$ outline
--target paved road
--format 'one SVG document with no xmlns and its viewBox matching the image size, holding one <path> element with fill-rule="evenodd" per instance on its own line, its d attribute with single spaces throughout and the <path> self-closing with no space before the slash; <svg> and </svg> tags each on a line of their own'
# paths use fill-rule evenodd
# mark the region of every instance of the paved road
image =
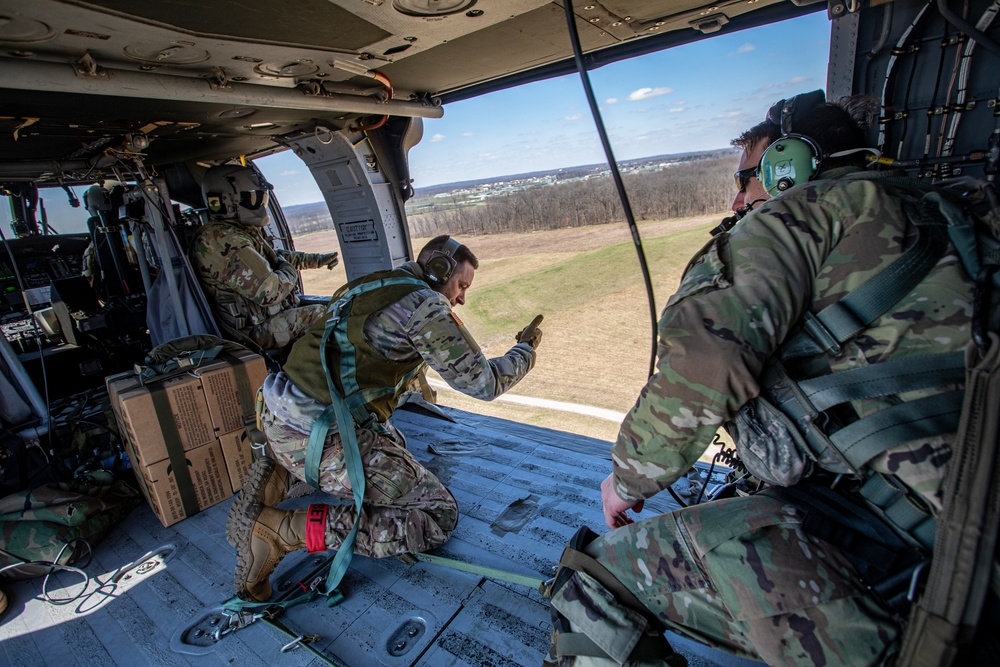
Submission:
<svg viewBox="0 0 1000 667">
<path fill-rule="evenodd" d="M 574 413 L 593 417 L 616 423 L 622 423 L 627 413 L 586 405 L 518 395 L 508 393 L 497 397 L 496 401 L 508 402 L 527 406 Z M 458 393 L 447 384 L 439 380 L 428 378 L 428 383 L 435 389 Z"/>
</svg>

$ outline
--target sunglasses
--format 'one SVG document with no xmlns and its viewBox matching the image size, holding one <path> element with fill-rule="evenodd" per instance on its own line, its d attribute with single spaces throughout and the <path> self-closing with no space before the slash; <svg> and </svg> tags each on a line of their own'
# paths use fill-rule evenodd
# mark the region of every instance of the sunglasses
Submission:
<svg viewBox="0 0 1000 667">
<path fill-rule="evenodd" d="M 739 192 L 744 192 L 749 182 L 750 178 L 758 177 L 758 167 L 755 166 L 736 171 L 734 175 L 735 179 L 735 182 Z"/>
</svg>

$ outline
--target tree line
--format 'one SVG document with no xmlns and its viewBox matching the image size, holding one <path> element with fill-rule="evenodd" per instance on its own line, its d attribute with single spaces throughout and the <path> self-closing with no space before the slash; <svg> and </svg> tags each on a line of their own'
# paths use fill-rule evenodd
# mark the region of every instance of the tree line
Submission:
<svg viewBox="0 0 1000 667">
<path fill-rule="evenodd" d="M 589 178 L 530 187 L 493 195 L 476 202 L 443 200 L 407 214 L 411 236 L 424 238 L 444 234 L 479 235 L 506 232 L 523 232 L 623 222 L 625 217 L 611 174 L 607 173 Z M 734 155 L 715 155 L 702 159 L 685 161 L 656 170 L 636 170 L 623 174 L 622 179 L 635 220 L 661 220 L 719 213 L 728 210 L 734 195 L 733 174 L 735 167 Z"/>
</svg>

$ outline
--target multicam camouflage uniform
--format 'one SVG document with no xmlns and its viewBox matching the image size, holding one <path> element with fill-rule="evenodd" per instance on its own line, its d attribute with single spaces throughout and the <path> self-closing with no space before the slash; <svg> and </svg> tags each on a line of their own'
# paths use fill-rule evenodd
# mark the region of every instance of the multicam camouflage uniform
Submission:
<svg viewBox="0 0 1000 667">
<path fill-rule="evenodd" d="M 758 378 L 765 361 L 778 350 L 806 311 L 816 312 L 846 295 L 895 260 L 917 236 L 898 199 L 888 195 L 883 184 L 854 175 L 805 183 L 762 205 L 729 233 L 716 237 L 694 258 L 659 322 L 659 366 L 623 423 L 612 452 L 616 493 L 629 502 L 650 497 L 668 486 L 694 464 L 718 428 L 759 392 Z M 803 531 L 801 510 L 771 497 L 756 495 L 697 506 L 644 520 L 603 535 L 586 548 L 672 630 L 702 642 L 777 665 L 880 665 L 899 648 L 900 627 L 887 608 L 860 583 L 858 573 L 838 547 Z M 970 335 L 971 288 L 951 247 L 926 279 L 889 312 L 832 356 L 810 360 L 812 376 L 897 358 L 964 349 Z M 908 442 L 880 454 L 869 467 L 892 475 L 922 497 L 928 506 L 937 510 L 951 452 L 947 436 Z M 861 417 L 894 396 L 852 405 Z"/>
<path fill-rule="evenodd" d="M 240 224 L 233 220 L 217 220 L 200 229 L 192 244 L 192 261 L 215 313 L 223 324 L 244 334 L 264 349 L 280 348 L 287 345 L 323 315 L 326 306 L 321 304 L 298 307 L 296 292 L 298 281 L 297 269 L 308 269 L 334 265 L 335 255 L 305 253 L 274 250 L 259 228 Z"/>
<path fill-rule="evenodd" d="M 361 329 L 365 339 L 382 358 L 378 368 L 358 364 L 357 377 L 398 375 L 430 365 L 451 387 L 480 400 L 492 400 L 514 386 L 534 366 L 534 349 L 526 343 L 517 344 L 502 357 L 487 359 L 442 295 L 428 287 L 413 288 L 401 298 L 365 317 Z M 402 435 L 386 422 L 403 389 L 381 401 L 375 425 L 356 429 L 367 483 L 364 501 L 354 552 L 364 556 L 377 557 L 429 550 L 445 542 L 457 524 L 458 506 L 449 490 L 406 451 Z M 304 480 L 304 460 L 312 424 L 330 401 L 316 343 L 325 325 L 320 320 L 294 345 L 284 372 L 270 375 L 265 382 L 262 421 L 269 445 L 277 461 L 299 479 Z M 336 549 L 354 524 L 353 494 L 347 476 L 339 431 L 334 423 L 325 442 L 320 469 L 320 489 L 349 503 L 345 506 L 330 506 L 327 518 L 326 547 Z M 423 277 L 419 265 L 409 262 L 396 270 L 378 275 Z"/>
</svg>

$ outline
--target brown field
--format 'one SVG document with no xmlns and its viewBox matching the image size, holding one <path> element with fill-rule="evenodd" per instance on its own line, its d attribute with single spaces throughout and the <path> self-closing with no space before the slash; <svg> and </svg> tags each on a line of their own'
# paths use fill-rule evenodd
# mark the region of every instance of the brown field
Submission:
<svg viewBox="0 0 1000 667">
<path fill-rule="evenodd" d="M 647 377 L 652 346 L 652 326 L 639 263 L 627 227 L 623 224 L 461 238 L 480 258 L 480 266 L 468 295 L 468 303 L 457 311 L 482 347 L 491 356 L 503 354 L 513 342 L 515 333 L 539 313 L 545 314 L 544 335 L 535 369 L 510 393 L 628 412 Z M 674 289 L 689 258 L 709 238 L 708 231 L 723 214 L 676 220 L 640 223 L 639 228 L 654 287 L 657 317 Z M 451 391 L 439 391 L 439 402 L 466 410 L 613 441 L 619 426 L 615 422 L 568 412 L 526 407 L 498 401 L 484 404 Z M 303 272 L 306 294 L 329 294 L 342 284 L 346 276 L 339 266 L 334 271 L 318 270 Z M 310 253 L 337 247 L 334 231 L 296 237 L 296 248 Z M 429 239 L 413 239 L 413 249 L 418 249 Z"/>
</svg>

